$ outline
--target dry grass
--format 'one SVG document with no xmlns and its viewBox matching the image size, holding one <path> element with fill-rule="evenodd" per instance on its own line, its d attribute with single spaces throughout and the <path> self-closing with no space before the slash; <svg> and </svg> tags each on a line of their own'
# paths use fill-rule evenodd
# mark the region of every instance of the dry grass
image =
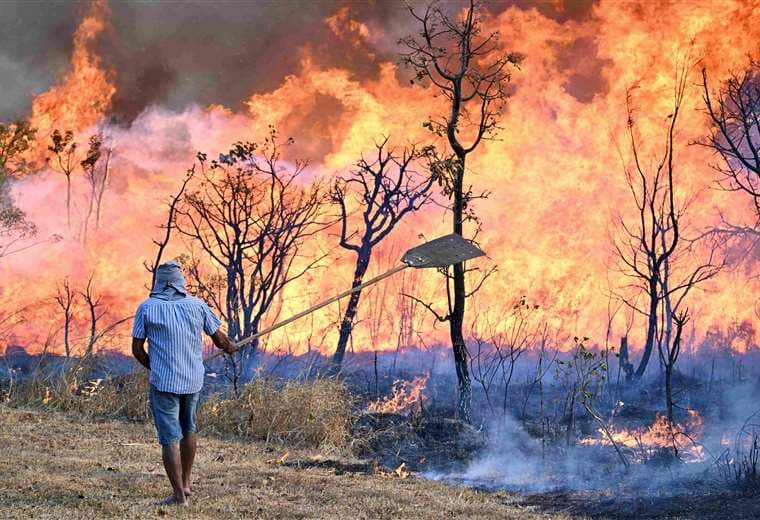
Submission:
<svg viewBox="0 0 760 520">
<path fill-rule="evenodd" d="M 0 518 L 143 518 L 169 515 L 184 518 L 374 518 L 461 518 L 568 519 L 566 515 L 545 514 L 510 504 L 511 495 L 485 493 L 412 478 L 405 479 L 353 471 L 350 464 L 309 464 L 312 452 L 291 450 L 287 466 L 280 463 L 282 451 L 266 451 L 261 443 L 201 437 L 195 472 L 195 493 L 188 509 L 163 508 L 153 504 L 168 493 L 168 486 L 161 466 L 159 450 L 150 424 L 118 421 L 85 422 L 70 414 L 10 408 L 0 404 Z"/>
<path fill-rule="evenodd" d="M 269 379 L 259 378 L 248 384 L 237 398 L 224 399 L 214 396 L 205 401 L 199 409 L 198 422 L 204 432 L 212 432 L 218 435 L 239 437 L 294 447 L 318 447 L 324 449 L 340 449 L 346 446 L 350 430 L 352 400 L 343 383 L 334 380 L 322 379 L 303 381 L 290 381 L 281 386 Z"/>
<path fill-rule="evenodd" d="M 21 406 L 42 408 L 57 411 L 75 412 L 85 417 L 122 418 L 133 420 L 145 420 L 150 417 L 147 402 L 148 384 L 148 375 L 147 371 L 104 379 L 94 379 L 88 376 L 92 368 L 91 361 L 77 361 L 62 371 L 38 371 L 38 377 L 29 377 L 14 383 L 9 389 L 7 400 L 11 406 Z"/>
<path fill-rule="evenodd" d="M 200 431 L 228 438 L 235 437 L 250 440 L 260 440 L 277 446 L 304 447 L 339 450 L 346 446 L 350 430 L 352 399 L 344 385 L 338 381 L 326 379 L 291 381 L 281 384 L 261 377 L 246 385 L 238 397 L 211 396 L 199 406 L 198 423 Z M 87 367 L 77 364 L 62 372 L 28 378 L 13 385 L 7 397 L 8 403 L 14 407 L 30 407 L 53 411 L 72 412 L 87 418 L 118 418 L 141 421 L 150 419 L 147 397 L 149 384 L 147 371 L 100 380 L 86 377 Z"/>
</svg>

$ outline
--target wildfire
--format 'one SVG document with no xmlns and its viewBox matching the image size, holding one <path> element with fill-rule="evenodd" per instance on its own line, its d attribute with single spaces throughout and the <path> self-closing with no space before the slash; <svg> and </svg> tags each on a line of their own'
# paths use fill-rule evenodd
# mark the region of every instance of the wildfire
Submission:
<svg viewBox="0 0 760 520">
<path fill-rule="evenodd" d="M 110 108 L 112 98 L 116 92 L 116 88 L 108 74 L 101 66 L 101 60 L 92 48 L 95 41 L 105 28 L 108 11 L 104 0 L 93 1 L 90 10 L 78 27 L 74 35 L 74 43 L 70 70 L 59 83 L 34 99 L 31 118 L 32 124 L 45 140 L 53 129 L 78 131 L 89 128 L 99 123 Z M 47 144 L 46 140 L 41 148 L 37 153 L 43 153 Z"/>
<path fill-rule="evenodd" d="M 514 93 L 499 125 L 504 129 L 497 139 L 483 143 L 467 165 L 474 192 L 491 194 L 472 205 L 484 229 L 479 240 L 498 269 L 468 306 L 468 318 L 492 309 L 497 316 L 505 299 L 526 293 L 546 310 L 549 327 L 566 331 L 569 324 L 594 338 L 604 338 L 608 306 L 606 284 L 628 283 L 613 279 L 609 230 L 612 212 L 632 207 L 616 144 L 626 124 L 625 94 L 635 83 L 641 138 L 655 146 L 662 142 L 662 121 L 667 117 L 675 52 L 694 39 L 701 61 L 716 83 L 746 64 L 746 55 L 760 39 L 760 11 L 751 2 L 725 0 L 717 10 L 711 1 L 636 3 L 600 0 L 587 15 L 560 22 L 540 8 L 500 7 L 488 15 L 485 31 L 500 30 L 504 45 L 527 56 L 513 80 Z M 0 317 L 27 308 L 26 320 L 35 326 L 16 328 L 6 344 L 19 344 L 33 351 L 42 350 L 46 331 L 61 329 L 61 315 L 40 303 L 51 301 L 57 283 L 68 277 L 79 291 L 91 275 L 107 316 L 115 321 L 133 314 L 149 278 L 142 264 L 156 256 L 153 242 L 166 220 L 165 199 L 176 191 L 198 150 L 213 156 L 239 140 L 259 140 L 268 123 L 295 140 L 300 159 L 311 160 L 308 179 L 329 180 L 371 150 L 378 137 L 389 134 L 396 143 L 431 141 L 422 123 L 440 112 L 441 104 L 425 84 L 411 83 L 397 64 L 394 29 L 359 19 L 349 1 L 312 34 L 331 43 L 336 55 L 353 47 L 360 62 L 379 61 L 376 74 L 351 64 L 337 65 L 306 46 L 291 51 L 302 58 L 299 70 L 279 70 L 276 62 L 261 68 L 261 74 L 271 78 L 266 89 L 252 87 L 241 109 L 190 104 L 177 110 L 152 104 L 126 126 L 108 125 L 120 70 L 110 70 L 97 51 L 97 41 L 106 33 L 118 43 L 119 33 L 109 30 L 109 11 L 105 0 L 94 1 L 74 33 L 70 68 L 53 86 L 33 99 L 30 119 L 37 132 L 39 154 L 46 153 L 51 129 L 75 131 L 81 152 L 96 129 L 101 130 L 115 149 L 100 228 L 79 245 L 65 225 L 65 180 L 59 172 L 43 170 L 14 185 L 15 199 L 38 228 L 40 237 L 62 234 L 67 239 L 0 261 Z M 700 93 L 696 87 L 688 91 L 679 134 L 678 178 L 685 192 L 697 193 L 691 225 L 702 230 L 726 221 L 743 222 L 755 217 L 736 195 L 715 190 L 714 159 L 705 148 L 687 144 L 708 132 Z M 745 350 L 755 344 L 757 279 L 748 268 L 721 274 L 712 285 L 690 295 L 690 306 L 701 313 L 694 320 L 693 344 L 706 340 L 711 326 L 723 332 L 728 320 L 747 325 L 746 339 L 733 340 L 732 349 Z M 290 283 L 281 296 L 280 316 L 290 315 L 351 285 L 353 255 L 336 247 L 334 232 L 315 237 L 313 251 L 331 251 L 318 270 Z M 381 303 L 362 302 L 352 339 L 361 348 L 388 350 L 412 346 L 398 343 L 401 315 L 411 288 L 399 277 L 389 281 Z M 399 252 L 417 243 L 420 232 L 428 238 L 451 231 L 437 203 L 409 217 L 373 255 L 368 277 L 396 264 Z M 329 331 L 320 348 L 331 353 L 338 338 L 329 313 L 315 315 L 312 323 L 276 332 L 266 340 L 273 346 L 293 345 L 293 352 L 305 352 L 320 330 Z M 433 327 L 431 315 L 419 305 L 403 316 L 426 344 L 447 343 L 446 329 Z M 441 278 L 424 272 L 413 283 L 413 293 L 428 302 L 446 302 Z M 86 212 L 87 182 L 81 169 L 73 174 L 74 214 Z M 74 308 L 73 338 L 87 338 L 89 317 L 83 304 Z M 188 253 L 186 243 L 174 239 L 165 252 L 165 259 Z M 623 311 L 612 320 L 613 337 L 627 330 Z M 633 349 L 640 345 L 643 328 L 636 325 L 629 338 Z M 63 352 L 61 335 L 49 350 Z M 121 341 L 113 346 L 128 353 L 128 343 Z M 128 335 L 128 323 L 115 332 Z"/>
<path fill-rule="evenodd" d="M 698 442 L 703 438 L 704 428 L 704 420 L 696 410 L 689 409 L 687 422 L 683 425 L 677 423 L 672 425 L 668 422 L 667 417 L 658 413 L 653 424 L 647 427 L 635 429 L 617 428 L 610 428 L 611 441 L 603 429 L 599 428 L 599 438 L 589 437 L 581 440 L 581 445 L 600 445 L 611 446 L 613 442 L 620 447 L 629 448 L 632 462 L 642 463 L 665 451 L 669 451 L 676 454 L 683 461 L 687 463 L 695 463 L 704 461 L 704 447 Z"/>
<path fill-rule="evenodd" d="M 421 411 L 425 397 L 423 393 L 427 385 L 430 373 L 416 377 L 411 381 L 401 380 L 393 383 L 392 391 L 392 395 L 369 404 L 366 410 L 371 413 L 383 413 L 408 414 Z"/>
</svg>

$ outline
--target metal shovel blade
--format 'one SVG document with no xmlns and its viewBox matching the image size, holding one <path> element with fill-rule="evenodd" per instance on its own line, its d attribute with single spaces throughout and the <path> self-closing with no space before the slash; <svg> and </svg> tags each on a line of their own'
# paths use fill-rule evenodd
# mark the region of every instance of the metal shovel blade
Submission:
<svg viewBox="0 0 760 520">
<path fill-rule="evenodd" d="M 486 253 L 458 234 L 452 234 L 437 238 L 408 250 L 400 260 L 406 265 L 417 268 L 429 268 L 444 267 L 482 256 Z"/>
</svg>

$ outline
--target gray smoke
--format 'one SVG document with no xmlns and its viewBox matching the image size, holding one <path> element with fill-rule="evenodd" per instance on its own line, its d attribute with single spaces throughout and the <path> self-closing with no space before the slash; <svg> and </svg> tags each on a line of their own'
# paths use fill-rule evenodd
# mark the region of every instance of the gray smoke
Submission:
<svg viewBox="0 0 760 520">
<path fill-rule="evenodd" d="M 108 69 L 115 71 L 117 88 L 112 115 L 118 123 L 129 123 L 150 104 L 158 104 L 170 109 L 181 109 L 192 103 L 203 105 L 219 103 L 237 110 L 251 94 L 269 91 L 279 85 L 286 75 L 298 72 L 302 49 L 309 49 L 318 66 L 345 68 L 360 78 L 376 78 L 380 62 L 397 60 L 396 41 L 416 28 L 403 1 L 361 2 L 326 0 L 287 0 L 250 2 L 189 0 L 184 2 L 111 2 L 109 28 L 100 36 L 96 49 Z M 90 3 L 84 2 L 9 0 L 0 4 L 0 121 L 28 115 L 33 96 L 48 89 L 68 68 L 73 32 Z M 581 62 L 587 64 L 567 89 L 583 101 L 605 88 L 594 42 L 585 41 L 567 46 L 560 54 L 569 66 Z M 520 8 L 536 8 L 545 15 L 561 21 L 582 19 L 591 16 L 592 0 L 567 0 L 563 3 L 523 0 L 490 0 L 485 7 L 497 15 L 513 4 Z M 351 17 L 382 33 L 382 38 L 357 46 L 348 43 L 330 30 L 323 20 L 337 12 L 347 6 Z M 451 1 L 446 7 L 456 8 Z"/>
</svg>

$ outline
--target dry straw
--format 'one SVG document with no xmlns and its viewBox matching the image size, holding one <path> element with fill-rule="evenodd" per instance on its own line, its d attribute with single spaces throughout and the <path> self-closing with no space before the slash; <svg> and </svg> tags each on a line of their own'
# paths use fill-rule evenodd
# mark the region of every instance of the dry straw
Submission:
<svg viewBox="0 0 760 520">
<path fill-rule="evenodd" d="M 345 447 L 349 438 L 352 405 L 349 393 L 342 383 L 329 379 L 321 379 L 302 381 L 291 381 L 281 385 L 271 379 L 259 378 L 247 385 L 238 397 L 229 399 L 213 396 L 202 404 L 199 413 L 198 422 L 204 432 L 209 431 L 219 435 L 239 437 L 294 447 L 318 447 L 322 449 L 339 449 Z"/>
</svg>

